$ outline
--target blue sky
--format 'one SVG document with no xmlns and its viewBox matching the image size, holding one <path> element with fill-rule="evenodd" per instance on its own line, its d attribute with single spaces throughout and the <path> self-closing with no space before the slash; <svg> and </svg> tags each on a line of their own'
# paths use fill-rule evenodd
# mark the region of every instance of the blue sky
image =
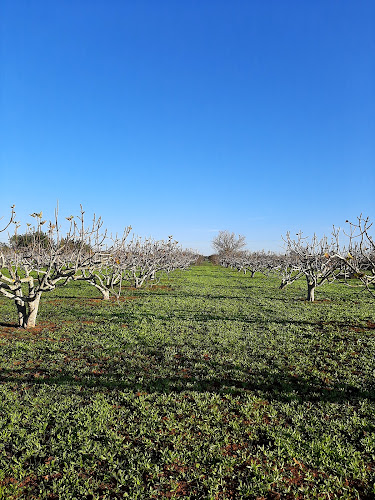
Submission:
<svg viewBox="0 0 375 500">
<path fill-rule="evenodd" d="M 280 250 L 284 232 L 329 233 L 333 224 L 341 227 L 361 213 L 375 217 L 375 2 L 360 0 L 229 0 L 69 0 L 49 1 L 2 0 L 0 10 L 1 45 L 0 114 L 0 215 L 6 215 L 14 202 L 19 220 L 25 223 L 29 213 L 42 210 L 51 218 L 58 199 L 62 216 L 78 213 L 81 202 L 89 218 L 92 213 L 100 214 L 111 232 L 121 231 L 124 226 L 132 225 L 136 234 L 162 239 L 171 234 L 182 244 L 207 254 L 212 253 L 210 242 L 219 229 L 227 229 L 246 236 L 249 248 Z"/>
</svg>

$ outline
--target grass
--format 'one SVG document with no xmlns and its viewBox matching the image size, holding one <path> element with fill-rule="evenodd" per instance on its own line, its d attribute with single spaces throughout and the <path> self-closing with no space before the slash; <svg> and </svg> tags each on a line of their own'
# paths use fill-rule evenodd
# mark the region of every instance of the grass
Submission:
<svg viewBox="0 0 375 500">
<path fill-rule="evenodd" d="M 0 303 L 0 499 L 84 499 L 115 498 L 146 499 L 186 498 L 197 499 L 375 499 L 375 317 L 373 300 L 363 292 L 337 284 L 320 287 L 314 304 L 305 301 L 305 282 L 297 282 L 280 291 L 278 279 L 245 276 L 228 269 L 205 265 L 175 274 L 159 286 L 144 290 L 128 290 L 124 300 L 105 302 L 97 299 L 96 289 L 77 283 L 42 296 L 37 328 L 28 331 L 17 329 L 14 304 L 1 297 Z"/>
</svg>

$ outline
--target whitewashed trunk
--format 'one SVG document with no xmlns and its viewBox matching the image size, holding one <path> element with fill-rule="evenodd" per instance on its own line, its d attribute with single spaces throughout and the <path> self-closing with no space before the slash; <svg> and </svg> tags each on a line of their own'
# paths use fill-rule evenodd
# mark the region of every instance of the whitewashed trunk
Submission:
<svg viewBox="0 0 375 500">
<path fill-rule="evenodd" d="M 26 302 L 19 298 L 16 298 L 15 300 L 18 313 L 18 322 L 19 326 L 26 329 L 35 327 L 40 301 L 41 296 L 42 292 L 37 292 L 32 300 Z"/>
<path fill-rule="evenodd" d="M 95 283 L 92 283 L 95 287 L 96 288 L 100 291 L 102 295 L 102 299 L 105 300 L 109 300 L 110 298 L 110 294 L 109 290 Z"/>
<path fill-rule="evenodd" d="M 307 301 L 314 302 L 315 288 L 316 287 L 315 283 L 308 283 Z"/>
</svg>

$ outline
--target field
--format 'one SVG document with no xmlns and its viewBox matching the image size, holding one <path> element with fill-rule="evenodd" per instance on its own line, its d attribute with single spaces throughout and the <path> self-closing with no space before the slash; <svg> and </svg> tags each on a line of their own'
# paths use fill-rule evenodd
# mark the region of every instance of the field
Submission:
<svg viewBox="0 0 375 500">
<path fill-rule="evenodd" d="M 76 283 L 42 296 L 37 328 L 28 331 L 16 328 L 15 305 L 5 298 L 0 299 L 0 499 L 90 499 L 109 498 L 150 499 L 182 498 L 199 499 L 375 499 L 375 302 L 362 290 L 337 284 L 319 287 L 314 304 L 305 302 L 305 282 L 299 281 L 280 291 L 279 280 L 256 274 L 255 278 L 208 264 L 173 274 L 153 288 L 141 290 L 128 289 L 122 301 L 100 301 L 94 288 Z"/>
</svg>

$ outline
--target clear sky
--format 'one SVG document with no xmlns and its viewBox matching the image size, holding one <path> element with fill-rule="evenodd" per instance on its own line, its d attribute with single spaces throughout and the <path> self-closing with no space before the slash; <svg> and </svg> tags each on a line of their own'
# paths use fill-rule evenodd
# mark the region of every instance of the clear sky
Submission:
<svg viewBox="0 0 375 500">
<path fill-rule="evenodd" d="M 223 228 L 246 236 L 249 249 L 280 250 L 284 232 L 329 233 L 333 224 L 343 227 L 346 219 L 354 219 L 362 212 L 375 220 L 375 2 L 371 0 L 39 0 L 2 0 L 0 10 L 1 47 L 0 86 L 0 216 L 9 214 L 9 206 L 15 202 L 19 221 L 26 223 L 28 213 L 42 210 L 51 218 L 58 199 L 62 216 L 78 213 L 81 202 L 88 216 L 96 212 L 112 232 L 131 224 L 136 234 L 163 239 L 172 234 L 181 244 L 211 254 L 210 240 Z"/>
</svg>

